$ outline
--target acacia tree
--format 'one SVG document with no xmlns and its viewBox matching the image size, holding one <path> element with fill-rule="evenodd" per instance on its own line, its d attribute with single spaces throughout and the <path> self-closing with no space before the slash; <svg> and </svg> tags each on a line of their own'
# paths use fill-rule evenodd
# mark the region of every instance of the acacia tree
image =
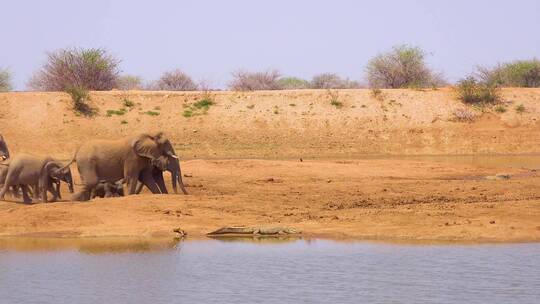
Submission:
<svg viewBox="0 0 540 304">
<path fill-rule="evenodd" d="M 540 87 L 540 61 L 536 59 L 530 60 L 521 60 L 500 64 L 493 68 L 478 67 L 478 77 L 484 82 L 491 85 L 507 87 Z"/>
<path fill-rule="evenodd" d="M 418 47 L 413 47 L 405 45 L 396 46 L 389 52 L 377 55 L 368 62 L 367 69 L 367 78 L 371 87 L 376 88 L 398 88 L 438 86 L 444 84 L 441 75 L 435 73 L 426 66 L 425 59 L 425 52 Z"/>
<path fill-rule="evenodd" d="M 64 91 L 70 88 L 84 88 L 88 90 L 112 90 L 116 85 L 119 74 L 119 65 L 120 61 L 110 54 L 105 49 L 97 48 L 71 48 L 67 49 L 62 49 L 47 53 L 47 58 L 46 62 L 33 76 L 27 85 L 33 90 L 52 91 Z"/>
<path fill-rule="evenodd" d="M 165 72 L 160 78 L 154 85 L 155 89 L 159 90 L 174 91 L 193 91 L 198 89 L 197 84 L 193 81 L 191 77 L 179 69 L 176 70 Z"/>
<path fill-rule="evenodd" d="M 241 91 L 268 90 L 277 90 L 281 89 L 281 86 L 278 80 L 279 80 L 281 75 L 278 71 L 274 70 L 262 72 L 257 72 L 237 71 L 232 73 L 233 79 L 229 85 L 232 90 Z"/>
</svg>

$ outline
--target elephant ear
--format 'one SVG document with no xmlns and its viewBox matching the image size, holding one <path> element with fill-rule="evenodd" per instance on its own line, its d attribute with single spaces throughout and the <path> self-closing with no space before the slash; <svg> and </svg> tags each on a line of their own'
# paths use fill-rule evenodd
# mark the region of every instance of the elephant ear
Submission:
<svg viewBox="0 0 540 304">
<path fill-rule="evenodd" d="M 158 147 L 153 137 L 145 134 L 138 137 L 138 138 L 134 139 L 132 143 L 132 147 L 136 154 L 142 157 L 153 159 L 157 158 L 160 155 Z"/>
<path fill-rule="evenodd" d="M 173 158 L 178 158 L 172 144 L 168 138 L 167 138 L 163 132 L 158 132 L 152 135 L 154 138 L 160 149 L 161 150 L 163 155 L 166 155 Z"/>
</svg>

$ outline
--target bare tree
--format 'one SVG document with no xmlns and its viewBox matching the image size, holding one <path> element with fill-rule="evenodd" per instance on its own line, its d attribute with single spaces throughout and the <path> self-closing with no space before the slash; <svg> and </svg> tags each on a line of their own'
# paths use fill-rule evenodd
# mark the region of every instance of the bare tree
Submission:
<svg viewBox="0 0 540 304">
<path fill-rule="evenodd" d="M 159 90 L 178 91 L 193 91 L 198 89 L 197 84 L 193 81 L 191 77 L 179 69 L 176 70 L 165 72 L 161 77 L 155 84 L 155 89 Z"/>
<path fill-rule="evenodd" d="M 37 71 L 29 81 L 28 85 L 32 90 L 55 91 L 63 91 L 69 88 L 75 87 L 84 88 L 90 90 L 109 90 L 114 88 L 118 79 L 120 61 L 108 53 L 105 49 L 95 48 L 86 49 L 78 48 L 63 49 L 48 53 L 46 62 L 41 69 Z"/>
<path fill-rule="evenodd" d="M 278 80 L 280 77 L 280 73 L 274 69 L 269 71 L 261 72 L 255 72 L 237 71 L 233 73 L 233 79 L 229 85 L 232 90 L 243 91 L 266 90 L 276 90 L 281 89 Z"/>
</svg>

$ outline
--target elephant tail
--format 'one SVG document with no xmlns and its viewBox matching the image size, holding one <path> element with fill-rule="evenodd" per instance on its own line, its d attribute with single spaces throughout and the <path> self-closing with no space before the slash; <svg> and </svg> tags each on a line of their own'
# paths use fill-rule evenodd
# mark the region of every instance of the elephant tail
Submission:
<svg viewBox="0 0 540 304">
<path fill-rule="evenodd" d="M 76 158 L 78 153 L 80 149 L 80 146 L 75 152 L 71 160 L 65 165 L 60 169 L 63 170 L 67 168 L 72 164 L 76 162 Z"/>
</svg>

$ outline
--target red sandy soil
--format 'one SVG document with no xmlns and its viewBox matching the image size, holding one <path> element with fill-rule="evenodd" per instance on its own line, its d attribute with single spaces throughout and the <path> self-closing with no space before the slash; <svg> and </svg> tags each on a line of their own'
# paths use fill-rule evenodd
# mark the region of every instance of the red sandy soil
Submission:
<svg viewBox="0 0 540 304">
<path fill-rule="evenodd" d="M 174 228 L 181 228 L 194 238 L 226 225 L 285 226 L 301 229 L 305 236 L 356 239 L 466 241 L 540 241 L 540 178 L 534 170 L 505 168 L 503 172 L 513 176 L 508 180 L 491 180 L 484 177 L 501 173 L 501 168 L 401 159 L 360 159 L 367 154 L 482 154 L 491 153 L 514 154 L 536 153 L 540 152 L 540 89 L 508 89 L 503 91 L 506 113 L 498 113 L 492 108 L 477 110 L 461 104 L 449 88 L 435 91 L 383 90 L 383 99 L 374 98 L 369 90 L 341 90 L 338 94 L 344 105 L 341 109 L 330 105 L 328 91 L 224 92 L 211 93 L 215 103 L 206 113 L 199 109 L 191 118 L 182 115 L 189 105 L 204 97 L 202 92 L 93 92 L 91 102 L 100 109 L 100 115 L 94 118 L 77 117 L 70 109 L 68 96 L 61 93 L 0 93 L 0 133 L 5 137 L 13 155 L 19 152 L 50 155 L 63 159 L 69 159 L 79 144 L 91 138 L 114 138 L 143 131 L 164 130 L 183 159 L 184 180 L 191 195 L 155 195 L 145 194 L 120 198 L 98 199 L 86 203 L 70 202 L 26 205 L 12 201 L 0 202 L 0 236 L 48 236 L 71 237 L 120 236 L 172 236 Z M 478 114 L 472 123 L 456 122 L 453 112 L 458 108 L 465 108 Z M 124 115 L 107 117 L 106 110 L 122 108 L 122 99 L 130 99 L 136 105 Z M 515 105 L 525 105 L 525 113 L 515 112 Z M 157 116 L 147 115 L 147 111 L 160 112 Z"/>
</svg>

